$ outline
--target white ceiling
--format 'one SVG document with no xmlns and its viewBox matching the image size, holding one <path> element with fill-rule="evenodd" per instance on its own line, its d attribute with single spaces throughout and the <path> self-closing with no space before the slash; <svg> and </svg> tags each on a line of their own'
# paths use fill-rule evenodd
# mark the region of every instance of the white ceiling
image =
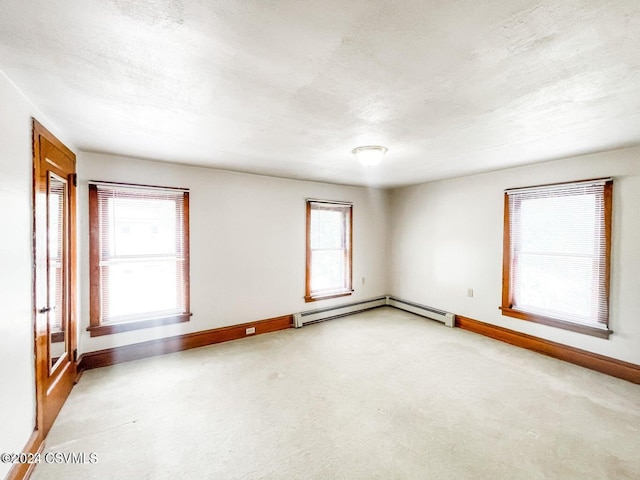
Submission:
<svg viewBox="0 0 640 480">
<path fill-rule="evenodd" d="M 293 178 L 349 184 L 392 187 L 620 147 L 640 144 L 640 1 L 432 0 L 367 1 L 363 0 L 0 0 L 0 69 L 81 149 Z M 380 143 L 390 149 L 381 166 L 370 168 L 360 167 L 350 153 L 355 146 Z"/>
</svg>

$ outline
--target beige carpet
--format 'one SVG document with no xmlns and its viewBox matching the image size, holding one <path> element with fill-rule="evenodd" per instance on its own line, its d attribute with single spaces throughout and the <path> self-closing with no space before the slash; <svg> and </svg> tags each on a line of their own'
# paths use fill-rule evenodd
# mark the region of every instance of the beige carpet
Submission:
<svg viewBox="0 0 640 480">
<path fill-rule="evenodd" d="M 82 479 L 494 479 L 640 479 L 640 386 L 633 384 L 402 312 L 386 307 L 352 316 L 304 327 L 86 372 L 71 394 L 47 440 L 46 452 L 97 453 L 96 464 L 41 464 L 34 470 L 33 480 Z"/>
</svg>

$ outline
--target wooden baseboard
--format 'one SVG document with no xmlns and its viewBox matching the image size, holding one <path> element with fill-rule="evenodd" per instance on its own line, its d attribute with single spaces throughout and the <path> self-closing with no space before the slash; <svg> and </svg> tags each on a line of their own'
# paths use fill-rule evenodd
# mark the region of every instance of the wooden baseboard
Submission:
<svg viewBox="0 0 640 480">
<path fill-rule="evenodd" d="M 561 344 L 479 321 L 461 316 L 456 316 L 456 325 L 460 328 L 517 346 L 584 367 L 635 383 L 640 385 L 640 365 L 630 363 Z"/>
<path fill-rule="evenodd" d="M 192 333 L 101 350 L 83 354 L 79 361 L 79 371 L 112 365 L 119 363 L 190 349 L 275 331 L 291 328 L 293 324 L 293 315 L 285 316 Z M 247 335 L 245 329 L 255 327 L 255 334 Z"/>
<path fill-rule="evenodd" d="M 5 480 L 27 480 L 35 467 L 35 463 L 30 464 L 26 463 L 22 464 L 14 464 L 10 470 Z M 22 452 L 25 454 L 31 454 L 42 453 L 44 443 L 39 431 L 38 430 L 34 430 Z"/>
</svg>

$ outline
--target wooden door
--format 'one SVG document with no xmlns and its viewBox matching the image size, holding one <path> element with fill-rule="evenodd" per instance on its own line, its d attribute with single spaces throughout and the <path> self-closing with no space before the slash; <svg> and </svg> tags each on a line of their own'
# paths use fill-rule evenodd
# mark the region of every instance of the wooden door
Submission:
<svg viewBox="0 0 640 480">
<path fill-rule="evenodd" d="M 76 177 L 75 164 L 75 155 L 34 119 L 33 124 L 34 186 L 34 287 L 37 423 L 36 428 L 44 439 L 73 386 L 76 376 L 76 314 L 75 190 Z"/>
</svg>

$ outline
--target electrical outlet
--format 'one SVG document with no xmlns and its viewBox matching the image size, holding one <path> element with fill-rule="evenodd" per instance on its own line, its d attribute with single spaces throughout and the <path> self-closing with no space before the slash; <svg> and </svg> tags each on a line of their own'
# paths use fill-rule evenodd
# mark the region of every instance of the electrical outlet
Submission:
<svg viewBox="0 0 640 480">
<path fill-rule="evenodd" d="M 362 285 L 365 285 L 365 277 L 362 277 Z"/>
<path fill-rule="evenodd" d="M 468 288 L 467 291 L 467 296 L 469 297 L 473 297 L 474 295 L 473 288 Z"/>
<path fill-rule="evenodd" d="M 256 333 L 256 331 L 255 327 L 248 327 L 250 328 L 246 328 L 246 335 L 251 335 Z"/>
</svg>

